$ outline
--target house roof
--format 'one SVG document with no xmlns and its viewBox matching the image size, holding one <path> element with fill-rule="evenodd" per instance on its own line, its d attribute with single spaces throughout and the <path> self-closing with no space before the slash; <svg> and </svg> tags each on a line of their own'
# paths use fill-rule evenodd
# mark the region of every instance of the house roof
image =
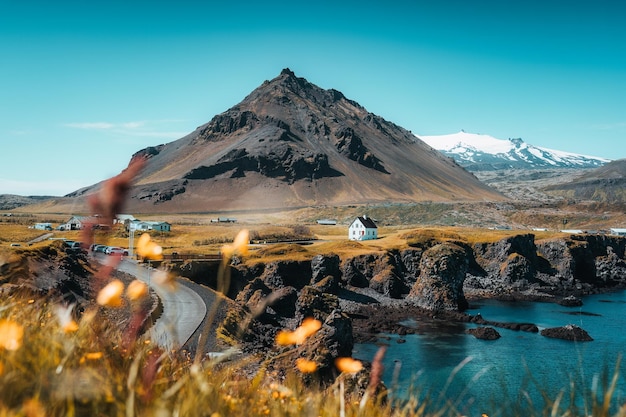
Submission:
<svg viewBox="0 0 626 417">
<path fill-rule="evenodd" d="M 74 220 L 82 223 L 86 222 L 97 223 L 99 217 L 95 216 L 90 216 L 74 215 L 65 223 L 68 223 Z"/>
<path fill-rule="evenodd" d="M 363 224 L 365 228 L 377 228 L 377 226 L 374 221 L 370 218 L 366 216 L 360 217 L 362 216 L 357 217 L 357 219 Z"/>
<path fill-rule="evenodd" d="M 116 217 L 117 219 L 122 221 L 127 220 L 135 220 L 135 219 L 134 215 L 128 214 L 117 214 Z"/>
</svg>

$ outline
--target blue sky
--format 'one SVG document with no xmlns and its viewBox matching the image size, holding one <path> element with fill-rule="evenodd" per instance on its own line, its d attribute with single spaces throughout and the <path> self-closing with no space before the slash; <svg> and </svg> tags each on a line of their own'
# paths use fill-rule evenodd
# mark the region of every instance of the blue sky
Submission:
<svg viewBox="0 0 626 417">
<path fill-rule="evenodd" d="M 435 135 L 464 131 L 487 134 L 503 139 L 519 137 L 536 146 L 615 159 L 626 158 L 626 6 L 620 1 L 506 1 L 498 0 L 384 1 L 246 2 L 154 1 L 0 1 L 0 193 L 61 195 L 117 174 L 139 149 L 178 139 L 234 105 L 265 80 L 275 78 L 285 66 L 322 88 L 335 88 L 371 111 L 418 134 Z"/>
</svg>

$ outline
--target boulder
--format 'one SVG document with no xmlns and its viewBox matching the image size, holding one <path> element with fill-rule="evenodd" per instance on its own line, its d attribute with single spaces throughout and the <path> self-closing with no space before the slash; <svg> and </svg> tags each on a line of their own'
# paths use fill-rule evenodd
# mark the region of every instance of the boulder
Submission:
<svg viewBox="0 0 626 417">
<path fill-rule="evenodd" d="M 420 275 L 411 289 L 408 298 L 415 301 L 418 306 L 430 310 L 464 310 L 469 306 L 463 292 L 463 284 L 469 263 L 465 249 L 453 243 L 444 243 L 433 246 L 424 252 L 420 264 Z"/>
<path fill-rule="evenodd" d="M 578 307 L 583 305 L 583 300 L 573 295 L 571 295 L 561 299 L 558 303 L 559 304 L 563 306 L 570 307 Z"/>
<path fill-rule="evenodd" d="M 311 263 L 308 261 L 278 261 L 267 264 L 261 278 L 270 289 L 277 289 L 287 286 L 291 286 L 299 290 L 311 282 Z"/>
<path fill-rule="evenodd" d="M 497 340 L 502 336 L 494 328 L 490 327 L 477 327 L 479 328 L 474 328 L 466 330 L 466 334 L 467 333 L 472 335 L 478 339 L 487 340 Z"/>
<path fill-rule="evenodd" d="M 592 341 L 593 339 L 585 330 L 573 324 L 569 324 L 561 327 L 543 329 L 540 333 L 543 336 L 573 341 Z"/>
<path fill-rule="evenodd" d="M 298 298 L 297 290 L 293 287 L 287 286 L 273 291 L 270 297 L 269 305 L 278 315 L 289 318 L 294 317 L 296 309 L 296 302 Z"/>
<path fill-rule="evenodd" d="M 333 294 L 337 295 L 340 288 L 340 284 L 339 279 L 331 275 L 328 275 L 322 279 L 318 282 L 317 282 L 312 286 L 325 293 Z"/>
<path fill-rule="evenodd" d="M 331 312 L 337 310 L 339 307 L 339 301 L 336 295 L 324 293 L 318 289 L 312 286 L 307 286 L 302 289 L 296 303 L 296 317 L 301 320 L 307 317 L 312 317 L 323 322 Z"/>
<path fill-rule="evenodd" d="M 334 254 L 332 255 L 316 255 L 311 261 L 311 271 L 312 273 L 311 284 L 315 284 L 329 276 L 336 278 L 341 278 L 340 259 L 338 255 Z"/>
<path fill-rule="evenodd" d="M 369 283 L 369 287 L 373 289 L 379 293 L 391 298 L 398 299 L 409 290 L 403 280 L 396 274 L 392 268 L 388 268 L 373 276 Z"/>
</svg>

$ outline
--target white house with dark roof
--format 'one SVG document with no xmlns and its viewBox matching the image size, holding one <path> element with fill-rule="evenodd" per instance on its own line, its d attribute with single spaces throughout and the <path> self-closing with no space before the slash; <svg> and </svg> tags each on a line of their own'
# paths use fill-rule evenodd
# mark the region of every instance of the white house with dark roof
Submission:
<svg viewBox="0 0 626 417">
<path fill-rule="evenodd" d="M 377 227 L 374 221 L 370 218 L 365 215 L 361 217 L 358 217 L 353 221 L 349 227 L 348 234 L 349 240 L 359 240 L 357 241 L 367 240 L 378 239 L 378 232 Z"/>
<path fill-rule="evenodd" d="M 101 228 L 108 227 L 107 225 L 103 225 L 100 218 L 97 216 L 82 216 L 74 215 L 66 222 L 57 227 L 57 229 L 62 230 L 82 230 L 86 228 Z"/>
</svg>

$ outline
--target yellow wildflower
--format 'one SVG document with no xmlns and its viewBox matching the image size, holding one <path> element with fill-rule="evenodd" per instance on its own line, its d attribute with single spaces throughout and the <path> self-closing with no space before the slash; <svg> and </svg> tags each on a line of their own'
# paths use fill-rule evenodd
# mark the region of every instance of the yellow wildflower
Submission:
<svg viewBox="0 0 626 417">
<path fill-rule="evenodd" d="M 167 290 L 174 291 L 177 289 L 175 275 L 169 273 L 161 269 L 151 272 L 151 282 Z"/>
<path fill-rule="evenodd" d="M 4 319 L 0 321 L 0 348 L 7 350 L 13 351 L 17 350 L 21 347 L 24 331 L 23 327 L 19 324 L 15 322 L 8 320 Z"/>
<path fill-rule="evenodd" d="M 59 305 L 55 307 L 55 312 L 60 325 L 62 329 L 65 333 L 69 333 L 77 331 L 79 327 L 75 320 L 72 317 L 72 311 L 76 304 L 72 304 L 68 306 L 61 306 Z"/>
<path fill-rule="evenodd" d="M 316 371 L 317 369 L 317 363 L 313 361 L 305 359 L 306 358 L 300 358 L 296 359 L 296 366 L 300 372 L 305 373 L 312 373 Z"/>
<path fill-rule="evenodd" d="M 46 417 L 46 412 L 45 408 L 36 398 L 32 398 L 25 401 L 22 406 L 22 411 L 26 417 Z"/>
<path fill-rule="evenodd" d="M 289 331 L 283 330 L 278 333 L 276 337 L 276 341 L 278 345 L 299 345 L 304 343 L 306 339 L 315 333 L 322 327 L 322 323 L 318 320 L 311 318 L 306 318 L 300 326 L 295 331 Z"/>
<path fill-rule="evenodd" d="M 128 286 L 126 290 L 126 294 L 128 298 L 132 301 L 136 301 L 142 299 L 148 295 L 148 289 L 147 285 L 143 282 L 139 280 L 133 280 Z"/>
<path fill-rule="evenodd" d="M 97 302 L 99 305 L 113 307 L 119 307 L 123 305 L 123 301 L 121 297 L 124 289 L 124 284 L 119 280 L 115 279 L 103 288 L 100 291 L 97 297 Z"/>
<path fill-rule="evenodd" d="M 363 366 L 361 362 L 350 357 L 342 357 L 335 359 L 335 365 L 340 372 L 351 373 L 356 373 L 362 370 Z"/>
<path fill-rule="evenodd" d="M 137 253 L 144 258 L 152 260 L 161 260 L 163 257 L 162 251 L 163 253 L 162 247 L 152 241 L 150 236 L 148 233 L 144 233 L 139 237 L 137 244 Z"/>
<path fill-rule="evenodd" d="M 222 247 L 222 254 L 225 259 L 230 259 L 234 254 L 238 254 L 243 256 L 247 255 L 248 251 L 249 237 L 249 233 L 247 229 L 242 229 L 238 234 L 232 244 L 227 244 Z"/>
</svg>

